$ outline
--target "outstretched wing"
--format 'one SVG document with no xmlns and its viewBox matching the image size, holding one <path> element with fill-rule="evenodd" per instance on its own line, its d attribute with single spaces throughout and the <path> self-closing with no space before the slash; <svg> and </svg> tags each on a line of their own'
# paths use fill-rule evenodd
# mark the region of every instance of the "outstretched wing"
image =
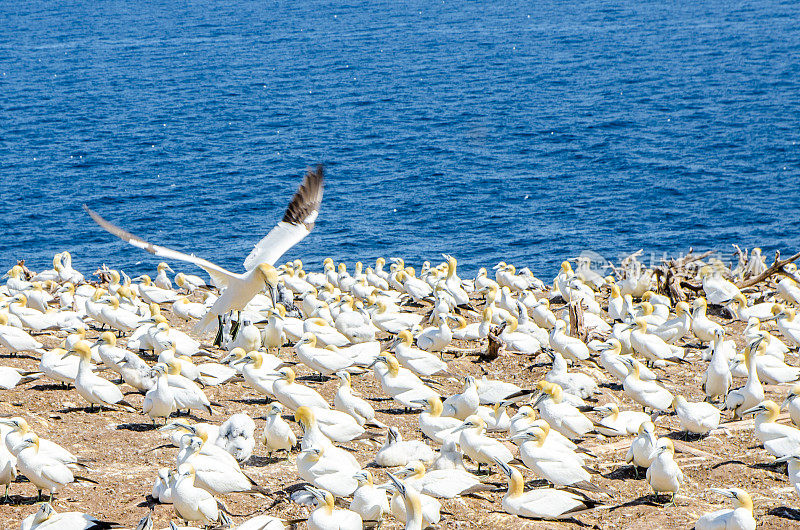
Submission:
<svg viewBox="0 0 800 530">
<path fill-rule="evenodd" d="M 285 252 L 298 243 L 311 232 L 318 214 L 322 199 L 324 183 L 323 165 L 318 165 L 314 170 L 308 170 L 302 183 L 289 204 L 282 220 L 263 238 L 257 244 L 245 260 L 244 267 L 249 271 L 253 269 L 262 263 L 274 264 Z"/>
<path fill-rule="evenodd" d="M 227 287 L 230 278 L 238 277 L 239 276 L 211 262 L 204 259 L 150 243 L 126 231 L 107 221 L 87 206 L 83 205 L 84 209 L 101 228 L 132 245 L 155 255 L 169 259 L 173 259 L 192 263 L 206 271 L 211 277 L 216 286 L 221 289 Z"/>
</svg>

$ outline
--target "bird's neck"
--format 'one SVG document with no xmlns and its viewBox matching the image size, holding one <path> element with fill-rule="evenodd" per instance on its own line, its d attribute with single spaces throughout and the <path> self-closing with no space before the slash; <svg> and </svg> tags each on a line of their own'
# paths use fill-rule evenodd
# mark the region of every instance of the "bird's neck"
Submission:
<svg viewBox="0 0 800 530">
<path fill-rule="evenodd" d="M 518 471 L 516 472 L 512 472 L 512 475 L 508 479 L 508 489 L 507 496 L 512 498 L 522 495 L 524 488 L 524 479 Z"/>
</svg>

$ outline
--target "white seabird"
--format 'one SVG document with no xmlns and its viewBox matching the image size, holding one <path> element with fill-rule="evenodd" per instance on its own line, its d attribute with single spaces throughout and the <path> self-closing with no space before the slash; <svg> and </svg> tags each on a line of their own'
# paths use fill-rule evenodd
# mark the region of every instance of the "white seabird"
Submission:
<svg viewBox="0 0 800 530">
<path fill-rule="evenodd" d="M 244 262 L 246 273 L 233 273 L 207 260 L 150 243 L 110 223 L 84 205 L 85 209 L 97 224 L 107 231 L 134 246 L 161 257 L 192 263 L 205 270 L 211 277 L 213 282 L 223 291 L 221 295 L 195 327 L 195 332 L 203 332 L 212 324 L 214 317 L 219 317 L 231 310 L 242 310 L 249 301 L 267 284 L 273 293 L 277 286 L 278 274 L 273 265 L 284 253 L 308 235 L 313 228 L 318 215 L 323 193 L 323 169 L 321 165 L 315 169 L 308 171 L 303 182 L 293 197 L 281 221 L 263 238 L 259 241 Z"/>
</svg>

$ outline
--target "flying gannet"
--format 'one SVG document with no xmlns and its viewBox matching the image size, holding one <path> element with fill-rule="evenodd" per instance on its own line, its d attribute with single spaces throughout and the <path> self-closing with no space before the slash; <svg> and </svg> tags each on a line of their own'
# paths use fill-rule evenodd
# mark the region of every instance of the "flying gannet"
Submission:
<svg viewBox="0 0 800 530">
<path fill-rule="evenodd" d="M 220 320 L 222 315 L 232 310 L 241 310 L 266 284 L 274 297 L 279 275 L 273 265 L 284 253 L 307 236 L 313 228 L 321 205 L 324 181 L 323 168 L 320 164 L 316 169 L 308 171 L 301 185 L 291 200 L 282 220 L 263 238 L 257 244 L 244 261 L 245 273 L 233 273 L 207 260 L 150 243 L 110 223 L 84 204 L 84 208 L 100 227 L 132 245 L 158 256 L 192 263 L 205 270 L 223 292 L 206 314 L 195 326 L 194 331 L 200 333 L 209 329 L 215 317 Z"/>
</svg>

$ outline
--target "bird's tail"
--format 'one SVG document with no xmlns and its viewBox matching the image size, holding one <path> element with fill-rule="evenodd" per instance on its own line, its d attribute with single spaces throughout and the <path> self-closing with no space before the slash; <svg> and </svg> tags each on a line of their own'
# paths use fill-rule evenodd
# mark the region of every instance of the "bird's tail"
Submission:
<svg viewBox="0 0 800 530">
<path fill-rule="evenodd" d="M 209 310 L 195 325 L 192 329 L 192 332 L 197 335 L 200 335 L 210 330 L 216 319 L 216 315 L 212 314 Z"/>
<path fill-rule="evenodd" d="M 114 404 L 115 405 L 129 412 L 138 412 L 138 409 L 131 404 L 125 400 L 121 400 Z"/>
<path fill-rule="evenodd" d="M 389 427 L 385 424 L 374 418 L 371 420 L 366 422 L 365 425 L 372 426 L 378 428 L 387 428 Z"/>
</svg>

